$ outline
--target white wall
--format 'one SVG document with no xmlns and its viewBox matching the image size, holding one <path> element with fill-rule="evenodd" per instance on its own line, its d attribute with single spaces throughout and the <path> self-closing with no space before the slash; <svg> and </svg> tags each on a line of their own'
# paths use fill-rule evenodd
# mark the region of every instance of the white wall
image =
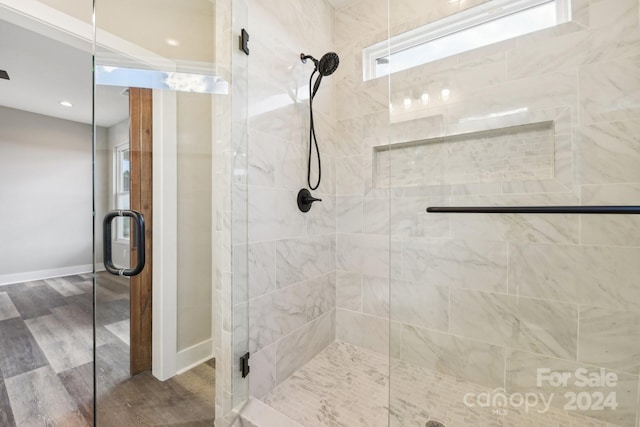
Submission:
<svg viewBox="0 0 640 427">
<path fill-rule="evenodd" d="M 211 96 L 202 94 L 179 93 L 177 98 L 178 116 L 177 178 L 178 182 L 177 208 L 178 222 L 178 279 L 177 350 L 182 351 L 200 345 L 209 349 L 209 355 L 212 351 L 212 275 L 211 262 L 212 214 L 211 210 L 212 186 L 212 149 Z"/>
<path fill-rule="evenodd" d="M 91 178 L 92 140 L 91 126 L 7 108 L 0 106 L 0 242 L 0 283 L 42 278 L 47 275 L 64 274 L 79 271 L 89 271 L 92 260 L 92 182 Z M 99 140 L 104 141 L 105 129 L 99 129 Z"/>
<path fill-rule="evenodd" d="M 110 158 L 108 154 L 108 129 L 97 126 L 97 134 L 95 152 L 95 166 L 94 164 L 95 188 L 94 202 L 95 210 L 95 223 L 96 267 L 98 271 L 103 269 L 103 254 L 102 221 L 104 216 L 109 209 L 110 191 L 109 185 L 110 175 Z"/>
<path fill-rule="evenodd" d="M 108 204 L 108 210 L 116 209 L 115 198 L 115 186 L 114 155 L 116 146 L 129 142 L 129 120 L 127 119 L 112 126 L 107 129 L 107 139 L 108 143 L 104 154 L 104 158 L 108 165 L 107 169 L 106 186 L 108 190 L 106 197 Z M 126 267 L 130 267 L 130 247 L 129 243 L 115 240 L 115 233 L 112 242 L 112 255 L 114 263 L 118 266 Z M 117 221 L 123 221 L 123 219 L 114 219 L 114 226 Z M 101 222 L 104 215 L 100 217 Z"/>
</svg>

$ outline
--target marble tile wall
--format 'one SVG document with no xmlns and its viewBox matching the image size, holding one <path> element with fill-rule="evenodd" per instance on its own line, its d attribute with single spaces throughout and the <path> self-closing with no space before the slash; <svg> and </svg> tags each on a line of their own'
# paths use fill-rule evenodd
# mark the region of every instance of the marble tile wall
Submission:
<svg viewBox="0 0 640 427">
<path fill-rule="evenodd" d="M 573 372 L 580 367 L 592 372 L 601 366 L 616 373 L 617 410 L 577 412 L 615 425 L 636 426 L 640 349 L 637 345 L 640 290 L 640 219 L 633 216 L 433 215 L 424 213 L 428 205 L 587 205 L 640 203 L 640 24 L 640 3 L 636 0 L 572 0 L 572 22 L 397 73 L 389 77 L 362 82 L 362 48 L 387 39 L 387 22 L 393 35 L 484 2 L 390 0 L 387 13 L 387 0 L 360 1 L 335 12 L 335 45 L 343 63 L 334 80 L 337 94 L 335 147 L 336 183 L 336 338 L 391 356 L 409 363 L 487 387 L 504 387 L 510 392 L 540 391 L 560 395 L 577 387 L 553 390 L 536 387 L 536 368 Z M 552 166 L 539 176 L 486 180 L 447 180 L 443 154 L 413 146 L 404 162 L 377 163 L 373 147 L 542 123 L 551 123 Z M 475 170 L 477 157 L 468 153 L 469 171 Z M 408 92 L 414 97 L 410 109 L 402 105 Z M 428 104 L 419 102 L 423 92 L 430 93 Z M 440 95 L 445 87 L 451 93 L 446 99 Z M 408 168 L 413 160 L 421 167 Z M 490 157 L 491 146 L 482 155 Z"/>
<path fill-rule="evenodd" d="M 247 270 L 249 250 L 246 240 L 248 191 L 247 184 L 247 149 L 248 145 L 246 128 L 247 116 L 247 59 L 236 50 L 236 34 L 248 23 L 246 5 L 243 1 L 215 0 L 215 61 L 218 73 L 227 81 L 231 82 L 229 95 L 212 97 L 212 113 L 214 117 L 214 132 L 213 221 L 215 233 L 212 250 L 215 291 L 213 300 L 216 368 L 216 425 L 224 426 L 232 423 L 237 409 L 248 397 L 248 381 L 240 376 L 239 357 L 247 351 L 248 308 L 246 302 L 248 291 L 247 276 L 240 273 Z"/>
<path fill-rule="evenodd" d="M 327 1 L 321 0 L 279 0 L 267 2 L 247 0 L 251 51 L 248 68 L 248 193 L 248 263 L 234 262 L 234 275 L 248 278 L 249 286 L 243 301 L 249 308 L 250 393 L 260 399 L 335 339 L 336 271 L 336 165 L 334 161 L 335 103 L 333 77 L 325 77 L 314 101 L 314 117 L 322 164 L 322 183 L 313 195 L 322 199 L 307 213 L 300 212 L 295 199 L 299 190 L 307 187 L 308 129 L 309 125 L 308 82 L 313 69 L 312 62 L 300 63 L 301 51 L 319 58 L 325 53 L 333 50 L 334 11 Z"/>
<path fill-rule="evenodd" d="M 444 138 L 440 137 L 404 144 L 395 144 L 379 147 L 374 151 L 376 187 L 383 188 L 389 185 L 407 187 L 441 185 L 542 180 L 553 179 L 555 143 L 554 132 L 550 122 L 497 131 L 479 132 Z M 389 171 L 393 171 L 393 177 L 389 176 Z"/>
</svg>

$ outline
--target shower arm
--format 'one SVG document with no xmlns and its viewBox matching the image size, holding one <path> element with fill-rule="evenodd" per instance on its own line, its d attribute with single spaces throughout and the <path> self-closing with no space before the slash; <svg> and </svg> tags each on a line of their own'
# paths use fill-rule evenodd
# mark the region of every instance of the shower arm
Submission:
<svg viewBox="0 0 640 427">
<path fill-rule="evenodd" d="M 490 214 L 640 214 L 640 206 L 506 206 L 504 207 L 484 206 L 473 207 L 468 206 L 464 207 L 429 207 L 425 210 L 429 213 L 467 213 Z"/>
</svg>

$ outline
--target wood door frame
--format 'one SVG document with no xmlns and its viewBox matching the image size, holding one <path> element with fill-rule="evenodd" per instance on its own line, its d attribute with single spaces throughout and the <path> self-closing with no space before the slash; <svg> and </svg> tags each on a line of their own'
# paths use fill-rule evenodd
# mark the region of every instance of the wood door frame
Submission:
<svg viewBox="0 0 640 427">
<path fill-rule="evenodd" d="M 145 371 L 152 369 L 152 288 L 153 266 L 152 238 L 153 220 L 153 125 L 152 89 L 129 88 L 129 99 L 130 123 L 129 129 L 130 137 L 130 205 L 132 210 L 142 213 L 145 219 L 145 267 L 141 273 L 130 278 L 130 371 L 132 376 Z M 136 240 L 131 238 L 131 265 L 135 265 L 137 253 L 137 249 L 132 243 Z"/>
</svg>

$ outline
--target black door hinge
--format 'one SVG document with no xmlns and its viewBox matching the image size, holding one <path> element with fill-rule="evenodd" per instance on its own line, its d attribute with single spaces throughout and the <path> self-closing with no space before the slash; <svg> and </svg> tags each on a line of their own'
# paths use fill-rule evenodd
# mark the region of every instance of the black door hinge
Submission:
<svg viewBox="0 0 640 427">
<path fill-rule="evenodd" d="M 242 378 L 246 378 L 250 371 L 249 361 L 250 355 L 249 351 L 247 353 L 240 357 L 240 369 L 242 373 Z"/>
<path fill-rule="evenodd" d="M 248 46 L 249 39 L 249 35 L 247 31 L 243 28 L 241 31 L 240 40 L 240 50 L 242 50 L 248 56 L 250 52 Z"/>
</svg>

